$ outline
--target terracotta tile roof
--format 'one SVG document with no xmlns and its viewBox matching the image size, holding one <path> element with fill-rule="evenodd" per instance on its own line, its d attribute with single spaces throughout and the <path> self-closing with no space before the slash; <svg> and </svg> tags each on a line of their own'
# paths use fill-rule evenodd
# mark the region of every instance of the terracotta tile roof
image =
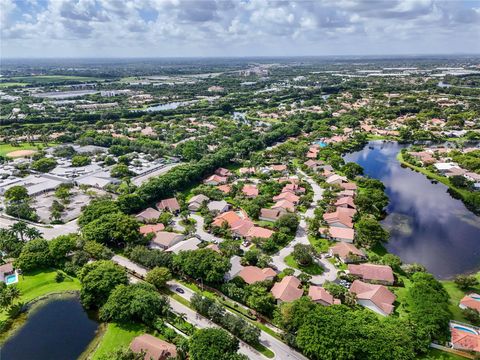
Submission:
<svg viewBox="0 0 480 360">
<path fill-rule="evenodd" d="M 295 204 L 287 200 L 281 200 L 272 206 L 272 209 L 283 209 L 287 211 L 294 212 L 295 210 Z"/>
<path fill-rule="evenodd" d="M 339 256 L 340 258 L 344 258 L 348 257 L 349 254 L 352 254 L 365 257 L 365 255 L 363 252 L 352 244 L 343 242 L 340 242 L 332 247 L 331 246 L 331 250 L 333 254 Z"/>
<path fill-rule="evenodd" d="M 232 211 L 228 211 L 228 212 L 223 213 L 215 217 L 213 223 L 212 223 L 214 226 L 221 227 L 224 222 L 227 222 L 230 228 L 235 222 L 236 222 L 242 219 L 241 218 L 236 212 Z"/>
<path fill-rule="evenodd" d="M 223 177 L 215 174 L 213 175 L 204 180 L 205 185 L 209 183 L 214 184 L 212 185 L 226 183 L 228 179 L 226 178 L 228 177 Z"/>
<path fill-rule="evenodd" d="M 164 230 L 165 228 L 165 226 L 164 225 L 160 223 L 161 224 L 145 225 L 141 226 L 139 229 L 140 233 L 144 235 L 151 233 L 155 233 L 155 232 Z"/>
<path fill-rule="evenodd" d="M 349 228 L 353 228 L 353 224 L 352 217 L 354 215 L 349 215 L 349 212 L 343 211 L 345 210 L 349 210 L 345 208 L 337 208 L 336 212 L 330 213 L 326 213 L 323 215 L 323 219 L 329 224 L 339 223 Z"/>
<path fill-rule="evenodd" d="M 296 204 L 299 202 L 300 198 L 300 197 L 296 195 L 291 192 L 285 191 L 287 192 L 283 192 L 278 195 L 273 197 L 273 200 L 276 201 L 282 200 L 286 200 L 294 204 Z"/>
<path fill-rule="evenodd" d="M 396 296 L 386 287 L 382 285 L 370 284 L 363 282 L 359 280 L 355 280 L 352 284 L 350 288 L 350 292 L 357 294 L 357 299 L 362 300 L 370 300 L 374 304 L 387 315 L 392 313 L 394 309 L 393 303 L 395 302 Z"/>
<path fill-rule="evenodd" d="M 247 197 L 254 197 L 258 196 L 259 192 L 258 188 L 253 184 L 247 184 L 243 186 L 242 191 Z"/>
<path fill-rule="evenodd" d="M 249 219 L 240 219 L 231 225 L 231 228 L 233 232 L 239 236 L 245 237 L 249 235 L 248 234 L 251 228 L 254 227 L 254 223 Z"/>
<path fill-rule="evenodd" d="M 260 218 L 262 218 L 269 219 L 275 221 L 283 214 L 282 212 L 276 209 L 261 208 L 263 209 L 261 209 Z"/>
<path fill-rule="evenodd" d="M 161 210 L 166 210 L 174 212 L 180 210 L 180 206 L 176 198 L 171 198 L 167 199 L 164 199 L 157 203 L 157 208 Z"/>
<path fill-rule="evenodd" d="M 216 189 L 218 189 L 224 193 L 227 194 L 231 191 L 231 186 L 229 185 L 220 185 L 216 187 L 218 188 Z"/>
<path fill-rule="evenodd" d="M 357 265 L 353 264 L 348 265 L 348 269 L 352 275 L 360 276 L 363 280 L 370 281 L 384 281 L 393 284 L 394 280 L 394 276 L 391 267 L 386 265 L 368 264 L 361 264 Z"/>
<path fill-rule="evenodd" d="M 271 230 L 266 228 L 256 226 L 252 226 L 248 231 L 246 235 L 249 238 L 257 238 L 268 239 L 275 233 Z"/>
<path fill-rule="evenodd" d="M 472 294 L 466 295 L 460 300 L 460 304 L 468 308 L 473 309 L 480 311 L 480 295 L 474 293 Z"/>
<path fill-rule="evenodd" d="M 355 190 L 357 189 L 357 185 L 356 184 L 351 182 L 346 182 L 348 183 L 344 183 L 340 184 L 341 187 L 346 190 Z"/>
<path fill-rule="evenodd" d="M 336 201 L 334 205 L 337 206 L 342 206 L 346 205 L 354 209 L 356 208 L 356 205 L 355 205 L 352 197 L 341 197 Z"/>
<path fill-rule="evenodd" d="M 271 290 L 272 293 L 275 298 L 282 301 L 287 302 L 293 301 L 299 298 L 303 295 L 303 290 L 299 288 L 301 283 L 296 277 L 292 276 L 286 276 L 279 282 L 275 283 Z"/>
<path fill-rule="evenodd" d="M 130 348 L 133 352 L 138 353 L 144 351 L 145 355 L 144 360 L 165 360 L 176 356 L 177 354 L 175 345 L 169 343 L 148 334 L 143 334 L 133 339 L 130 344 Z"/>
<path fill-rule="evenodd" d="M 334 239 L 338 239 L 350 241 L 353 241 L 355 233 L 354 229 L 337 227 L 334 226 L 329 228 L 328 229 L 324 228 L 319 231 L 323 234 L 324 234 L 328 233 L 330 238 Z"/>
<path fill-rule="evenodd" d="M 480 352 L 480 335 L 475 334 L 465 331 L 451 327 L 451 342 L 455 348 L 459 348 L 466 349 L 478 352 Z"/>
<path fill-rule="evenodd" d="M 252 284 L 256 282 L 272 279 L 276 276 L 276 272 L 270 268 L 266 268 L 262 269 L 258 267 L 254 266 L 245 266 L 238 275 L 240 277 L 248 284 Z"/>
<path fill-rule="evenodd" d="M 301 193 L 305 193 L 305 188 L 301 187 L 297 184 L 292 184 L 292 183 L 285 185 L 281 192 L 286 192 Z"/>
<path fill-rule="evenodd" d="M 275 171 L 279 171 L 279 172 L 287 170 L 287 166 L 283 164 L 279 164 L 275 165 L 271 165 L 270 168 L 271 170 Z"/>
<path fill-rule="evenodd" d="M 323 302 L 329 305 L 335 304 L 339 304 L 342 302 L 338 299 L 335 299 L 327 290 L 322 287 L 313 285 L 311 285 L 309 289 L 308 296 L 315 302 Z"/>
</svg>

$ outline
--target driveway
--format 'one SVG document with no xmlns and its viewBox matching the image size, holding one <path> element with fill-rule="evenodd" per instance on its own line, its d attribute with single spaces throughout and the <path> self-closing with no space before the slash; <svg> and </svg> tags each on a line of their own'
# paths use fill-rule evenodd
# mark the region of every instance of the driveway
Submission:
<svg viewBox="0 0 480 360">
<path fill-rule="evenodd" d="M 204 241 L 211 242 L 219 243 L 223 241 L 223 239 L 219 237 L 217 237 L 209 233 L 204 230 L 204 218 L 201 216 L 197 214 L 191 214 L 190 217 L 196 221 L 195 225 L 196 229 L 196 233 L 200 239 Z"/>
<path fill-rule="evenodd" d="M 323 190 L 312 178 L 298 168 L 298 174 L 302 175 L 311 186 L 314 194 L 312 202 L 305 213 L 301 218 L 295 237 L 288 245 L 280 250 L 277 254 L 272 257 L 272 262 L 279 270 L 283 270 L 289 267 L 285 262 L 285 257 L 292 253 L 295 245 L 298 244 L 310 245 L 308 238 L 306 218 L 314 218 L 314 211 L 318 201 L 322 200 Z M 327 281 L 334 281 L 336 278 L 337 271 L 333 264 L 323 257 L 316 260 L 316 262 L 324 268 L 324 273 L 320 275 L 313 275 L 311 281 L 314 285 L 320 285 Z M 296 276 L 300 275 L 301 271 L 294 268 Z"/>
</svg>

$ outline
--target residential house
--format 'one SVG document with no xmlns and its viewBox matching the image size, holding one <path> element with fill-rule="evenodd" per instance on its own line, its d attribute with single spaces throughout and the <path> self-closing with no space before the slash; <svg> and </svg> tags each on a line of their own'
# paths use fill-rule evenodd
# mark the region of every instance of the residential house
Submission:
<svg viewBox="0 0 480 360">
<path fill-rule="evenodd" d="M 230 262 L 231 266 L 229 271 L 225 274 L 224 279 L 227 281 L 229 281 L 235 277 L 241 272 L 244 267 L 241 264 L 241 257 L 236 255 L 230 259 Z"/>
<path fill-rule="evenodd" d="M 364 252 L 353 245 L 354 244 L 344 242 L 340 242 L 329 249 L 329 254 L 332 256 L 337 256 L 342 262 L 347 263 L 352 262 L 356 258 L 362 259 L 366 259 L 366 256 Z"/>
<path fill-rule="evenodd" d="M 472 294 L 466 295 L 460 300 L 459 308 L 463 309 L 467 309 L 467 308 L 479 311 L 480 313 L 480 295 L 479 295 L 475 293 L 470 293 Z"/>
<path fill-rule="evenodd" d="M 233 174 L 230 170 L 223 168 L 217 168 L 219 169 L 215 170 L 215 174 L 222 177 L 227 177 L 227 178 L 233 175 Z"/>
<path fill-rule="evenodd" d="M 394 310 L 394 303 L 397 297 L 386 287 L 382 285 L 372 284 L 366 283 L 359 280 L 355 280 L 350 287 L 350 292 L 356 294 L 357 298 L 357 303 L 381 315 L 386 316 L 390 315 Z"/>
<path fill-rule="evenodd" d="M 271 268 L 261 268 L 254 266 L 245 266 L 238 275 L 240 277 L 248 284 L 252 284 L 258 282 L 269 280 L 273 280 L 276 275 L 277 275 L 275 271 Z"/>
<path fill-rule="evenodd" d="M 290 302 L 299 299 L 303 294 L 303 289 L 299 287 L 301 287 L 301 282 L 296 277 L 292 276 L 286 276 L 279 282 L 275 283 L 271 290 L 271 294 L 272 293 L 277 302 Z"/>
<path fill-rule="evenodd" d="M 347 178 L 343 176 L 341 176 L 337 174 L 332 174 L 326 179 L 326 183 L 331 185 L 336 184 L 340 184 L 344 182 L 347 182 Z"/>
<path fill-rule="evenodd" d="M 450 323 L 451 340 L 450 341 L 452 349 L 476 352 L 480 352 L 480 328 L 465 324 L 452 321 Z"/>
<path fill-rule="evenodd" d="M 245 197 L 250 198 L 254 198 L 258 196 L 259 195 L 259 191 L 256 185 L 254 184 L 245 184 L 242 189 L 242 193 L 243 193 Z"/>
<path fill-rule="evenodd" d="M 341 183 L 340 186 L 342 188 L 345 190 L 357 190 L 357 185 L 355 183 L 349 182 L 345 182 L 347 183 Z"/>
<path fill-rule="evenodd" d="M 291 192 L 286 191 L 288 192 L 283 192 L 278 195 L 273 197 L 273 200 L 277 202 L 283 200 L 285 200 L 296 205 L 297 204 L 299 203 L 300 199 L 300 197 Z"/>
<path fill-rule="evenodd" d="M 356 209 L 356 206 L 352 197 L 342 197 L 338 199 L 337 200 L 334 204 L 336 207 L 347 208 Z"/>
<path fill-rule="evenodd" d="M 163 231 L 159 231 L 155 233 L 155 235 L 150 244 L 150 248 L 155 248 L 165 250 L 169 248 L 183 240 L 184 240 L 185 236 L 184 235 L 172 232 Z"/>
<path fill-rule="evenodd" d="M 323 218 L 327 223 L 330 227 L 334 227 L 353 228 L 353 221 L 352 219 L 353 215 L 351 211 L 346 211 L 351 209 L 345 208 L 337 208 L 335 212 L 329 213 L 324 213 Z"/>
<path fill-rule="evenodd" d="M 165 228 L 164 224 L 158 223 L 160 224 L 148 224 L 140 226 L 139 230 L 141 235 L 146 235 L 151 233 L 155 233 L 159 231 L 163 231 Z"/>
<path fill-rule="evenodd" d="M 151 335 L 147 334 L 143 334 L 134 338 L 130 344 L 130 349 L 135 353 L 144 353 L 144 360 L 165 360 L 175 358 L 177 354 L 176 346 Z"/>
<path fill-rule="evenodd" d="M 170 247 L 165 251 L 170 252 L 177 254 L 181 251 L 197 250 L 198 246 L 201 242 L 198 238 L 194 237 L 191 238 L 183 241 L 179 242 Z"/>
<path fill-rule="evenodd" d="M 279 172 L 286 172 L 287 170 L 287 166 L 283 164 L 278 164 L 276 165 L 271 165 L 270 168 L 272 171 Z"/>
<path fill-rule="evenodd" d="M 292 183 L 285 185 L 283 189 L 282 188 L 282 193 L 289 192 L 295 194 L 304 194 L 305 192 L 305 188 L 301 187 L 298 184 Z"/>
<path fill-rule="evenodd" d="M 243 167 L 239 169 L 239 173 L 242 175 L 246 175 L 255 174 L 256 170 L 255 167 Z"/>
<path fill-rule="evenodd" d="M 5 278 L 9 275 L 12 275 L 15 271 L 13 265 L 14 264 L 10 262 L 2 265 L 0 265 L 0 280 L 1 282 L 5 282 Z"/>
<path fill-rule="evenodd" d="M 172 213 L 178 213 L 180 210 L 180 206 L 176 198 L 168 198 L 170 199 L 166 199 L 162 200 L 156 204 L 157 209 L 165 211 L 168 211 Z"/>
<path fill-rule="evenodd" d="M 210 212 L 220 214 L 225 212 L 229 210 L 230 206 L 225 200 L 220 200 L 222 201 L 211 201 L 211 202 L 207 204 L 207 207 Z"/>
<path fill-rule="evenodd" d="M 247 232 L 245 236 L 246 239 L 250 241 L 255 238 L 265 239 L 269 239 L 275 233 L 271 230 L 266 228 L 256 226 L 252 226 Z"/>
<path fill-rule="evenodd" d="M 226 185 L 218 185 L 217 188 L 219 190 L 225 194 L 227 194 L 231 192 L 231 187 L 232 186 L 224 184 Z"/>
<path fill-rule="evenodd" d="M 308 168 L 314 171 L 316 171 L 320 168 L 323 163 L 320 161 L 318 161 L 310 159 L 303 164 Z"/>
<path fill-rule="evenodd" d="M 284 212 L 294 212 L 295 210 L 295 204 L 287 200 L 281 200 L 272 206 L 272 209 L 277 209 Z"/>
<path fill-rule="evenodd" d="M 359 277 L 363 281 L 371 283 L 375 283 L 385 285 L 393 285 L 394 281 L 394 275 L 392 270 L 390 266 L 385 265 L 369 264 L 348 264 L 348 270 L 350 274 Z"/>
<path fill-rule="evenodd" d="M 215 175 L 212 175 L 203 181 L 205 185 L 210 185 L 217 186 L 215 185 L 225 184 L 228 180 L 228 178 L 214 174 Z"/>
<path fill-rule="evenodd" d="M 148 222 L 155 221 L 157 220 L 161 213 L 157 210 L 150 207 L 137 214 L 135 217 L 138 221 L 144 222 Z"/>
<path fill-rule="evenodd" d="M 202 194 L 200 194 L 193 196 L 188 202 L 188 209 L 191 211 L 198 211 L 204 203 L 208 201 L 209 199 L 208 197 Z"/>
<path fill-rule="evenodd" d="M 282 211 L 282 209 L 272 209 L 262 208 L 260 214 L 259 218 L 260 220 L 276 222 L 281 216 L 285 214 L 285 211 Z"/>
<path fill-rule="evenodd" d="M 314 302 L 318 303 L 322 305 L 327 306 L 335 304 L 341 304 L 341 301 L 339 299 L 335 299 L 327 290 L 322 287 L 313 285 L 310 285 L 308 295 L 311 299 Z"/>
<path fill-rule="evenodd" d="M 354 239 L 355 233 L 354 229 L 332 226 L 334 227 L 326 228 L 320 228 L 319 231 L 322 236 L 322 237 L 335 241 L 341 241 L 351 243 L 353 243 Z"/>
<path fill-rule="evenodd" d="M 232 211 L 229 211 L 216 216 L 212 224 L 213 226 L 220 227 L 222 226 L 224 222 L 226 222 L 230 228 L 234 223 L 235 223 L 240 220 L 242 220 L 242 219 L 236 212 Z"/>
</svg>

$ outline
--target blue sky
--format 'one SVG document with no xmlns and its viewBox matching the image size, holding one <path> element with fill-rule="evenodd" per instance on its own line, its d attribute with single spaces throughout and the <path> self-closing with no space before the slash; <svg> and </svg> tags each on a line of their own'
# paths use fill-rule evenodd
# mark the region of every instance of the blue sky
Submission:
<svg viewBox="0 0 480 360">
<path fill-rule="evenodd" d="M 480 53 L 480 1 L 444 0 L 322 0 L 315 1 L 215 0 L 187 1 L 183 0 L 0 0 L 1 57 L 149 57 L 184 56 L 257 56 L 358 55 L 435 54 Z"/>
</svg>

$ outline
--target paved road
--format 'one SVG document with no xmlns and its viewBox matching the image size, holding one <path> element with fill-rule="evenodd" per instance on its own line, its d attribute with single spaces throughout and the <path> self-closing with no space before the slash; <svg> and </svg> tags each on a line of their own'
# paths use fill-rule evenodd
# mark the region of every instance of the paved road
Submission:
<svg viewBox="0 0 480 360">
<path fill-rule="evenodd" d="M 314 211 L 318 201 L 322 200 L 323 190 L 312 178 L 302 171 L 298 169 L 298 174 L 302 175 L 311 186 L 314 193 L 312 203 L 300 220 L 294 240 L 272 257 L 272 263 L 280 270 L 290 267 L 285 262 L 285 257 L 291 254 L 296 244 L 302 244 L 309 245 L 306 218 L 314 218 Z M 312 276 L 311 282 L 316 285 L 320 285 L 327 281 L 334 281 L 337 276 L 337 271 L 333 264 L 323 257 L 316 260 L 316 262 L 324 268 L 324 273 L 320 275 L 316 275 Z M 295 269 L 295 275 L 298 276 L 302 271 Z"/>
<path fill-rule="evenodd" d="M 46 240 L 50 240 L 58 236 L 72 233 L 76 233 L 79 231 L 79 227 L 75 219 L 67 223 L 63 224 L 45 226 L 41 225 L 27 224 L 31 227 L 38 229 L 43 235 Z M 4 217 L 0 217 L 0 228 L 7 228 L 19 221 L 12 219 Z"/>
<path fill-rule="evenodd" d="M 219 237 L 217 237 L 209 233 L 204 230 L 204 218 L 201 216 L 197 214 L 190 214 L 190 217 L 196 221 L 195 228 L 196 226 L 196 233 L 200 238 L 200 239 L 208 242 L 212 242 L 219 243 L 223 241 L 223 239 Z"/>
</svg>

